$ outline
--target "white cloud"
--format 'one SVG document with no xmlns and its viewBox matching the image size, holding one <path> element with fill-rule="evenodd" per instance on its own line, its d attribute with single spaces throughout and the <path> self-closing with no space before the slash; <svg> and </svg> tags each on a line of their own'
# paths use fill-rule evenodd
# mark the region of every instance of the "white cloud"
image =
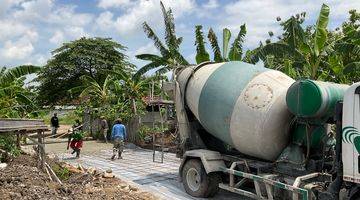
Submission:
<svg viewBox="0 0 360 200">
<path fill-rule="evenodd" d="M 137 0 L 126 4 L 127 8 L 124 13 L 119 16 L 113 20 L 113 16 L 112 13 L 106 12 L 99 15 L 97 22 L 105 22 L 106 25 L 99 27 L 102 29 L 111 28 L 115 27 L 120 34 L 124 36 L 128 36 L 133 34 L 137 32 L 141 32 L 142 23 L 145 21 L 154 26 L 158 28 L 161 23 L 158 22 L 162 21 L 162 16 L 160 8 L 160 4 L 158 0 Z M 171 7 L 173 10 L 175 18 L 178 19 L 182 17 L 185 13 L 190 13 L 195 9 L 196 5 L 195 0 L 183 0 L 179 1 L 167 0 L 162 0 L 166 8 Z M 105 1 L 109 4 L 105 4 L 110 6 L 110 1 Z M 116 4 L 111 4 L 113 7 Z"/>
<path fill-rule="evenodd" d="M 31 64 L 41 66 L 45 65 L 47 61 L 50 57 L 50 53 L 49 55 L 37 54 L 34 56 L 34 60 L 35 61 L 31 62 Z"/>
<path fill-rule="evenodd" d="M 70 40 L 74 40 L 83 37 L 88 37 L 89 35 L 90 34 L 86 32 L 83 27 L 71 26 L 67 26 L 60 30 L 56 30 L 48 41 L 58 46 L 65 42 Z"/>
<path fill-rule="evenodd" d="M 8 12 L 0 20 L 0 27 L 2 27 L 2 31 L 0 31 L 0 41 L 4 42 L 0 46 L 0 59 L 2 62 L 7 64 L 12 63 L 22 63 L 26 62 L 37 63 L 43 63 L 47 57 L 39 56 L 44 54 L 45 52 L 39 53 L 40 50 L 35 51 L 39 37 L 38 31 L 41 30 L 41 34 L 42 43 L 40 44 L 41 48 L 48 46 L 42 41 L 48 41 L 53 44 L 59 45 L 66 40 L 71 40 L 90 35 L 87 31 L 85 27 L 93 22 L 93 15 L 91 14 L 78 12 L 75 9 L 76 7 L 72 5 L 57 5 L 54 0 L 16 0 L 10 1 L 0 0 L 6 3 L 6 9 L 2 8 L 0 12 Z"/>
<path fill-rule="evenodd" d="M 152 42 L 147 43 L 145 46 L 143 46 L 141 47 L 136 50 L 135 49 L 134 56 L 136 55 L 143 54 L 147 53 L 145 54 L 156 54 L 160 52 L 156 49 L 156 48 Z"/>
<path fill-rule="evenodd" d="M 145 20 L 163 40 L 163 20 L 159 0 L 95 0 L 96 4 L 87 6 L 85 12 L 78 1 L 34 0 L 0 0 L 0 65 L 14 65 L 28 62 L 33 63 L 43 63 L 50 55 L 50 51 L 64 42 L 76 39 L 85 36 L 111 37 L 129 47 L 128 54 L 132 60 L 140 66 L 144 64 L 134 58 L 134 55 L 142 53 L 157 53 L 156 49 L 150 41 L 145 36 L 142 30 L 142 24 Z M 268 31 L 273 31 L 277 36 L 282 32 L 281 28 L 276 20 L 277 15 L 286 20 L 291 15 L 304 11 L 308 12 L 306 24 L 313 24 L 319 13 L 321 2 L 294 0 L 269 0 L 265 1 L 257 0 L 234 0 L 230 1 L 208 0 L 197 1 L 193 0 L 162 0 L 166 8 L 172 7 L 175 17 L 177 34 L 184 37 L 184 41 L 181 47 L 183 53 L 190 60 L 193 56 L 195 49 L 193 45 L 194 35 L 194 24 L 203 24 L 205 35 L 210 25 L 219 32 L 219 39 L 222 28 L 229 27 L 232 31 L 233 37 L 237 34 L 240 25 L 246 22 L 248 31 L 245 47 L 250 48 L 257 46 L 259 42 L 268 38 Z M 348 18 L 348 10 L 360 8 L 360 0 L 323 0 L 331 7 L 329 27 L 333 28 Z M 100 7 L 101 13 L 97 13 Z"/>
<path fill-rule="evenodd" d="M 5 14 L 11 7 L 16 6 L 23 1 L 25 0 L 1 0 L 0 3 L 1 3 L 0 10 L 0 16 Z"/>
<path fill-rule="evenodd" d="M 286 0 L 269 0 L 265 1 L 253 0 L 242 0 L 228 4 L 224 8 L 225 14 L 219 18 L 219 27 L 229 27 L 233 30 L 239 27 L 242 23 L 246 23 L 247 25 L 248 32 L 246 36 L 246 46 L 250 47 L 254 47 L 258 45 L 259 41 L 264 41 L 268 36 L 268 31 L 273 31 L 277 35 L 281 33 L 281 28 L 276 21 L 276 17 L 280 16 L 283 20 L 288 18 L 292 15 L 306 11 L 307 15 L 306 20 L 309 21 L 309 19 L 316 21 L 321 7 L 321 3 L 315 3 L 312 1 Z M 324 2 L 330 7 L 330 27 L 335 25 L 332 23 L 334 19 L 339 19 L 343 20 L 347 18 L 349 9 L 360 8 L 360 1 L 353 1 L 329 0 Z M 336 24 L 337 27 L 340 24 Z"/>
<path fill-rule="evenodd" d="M 208 0 L 208 2 L 201 6 L 204 8 L 207 9 L 214 9 L 219 7 L 218 1 L 216 0 Z"/>
<path fill-rule="evenodd" d="M 68 38 L 73 39 L 77 39 L 81 37 L 88 37 L 89 35 L 90 34 L 86 32 L 83 27 L 76 26 L 72 26 L 71 27 L 67 27 L 65 28 L 66 36 L 67 34 Z"/>
<path fill-rule="evenodd" d="M 3 57 L 9 59 L 23 59 L 27 57 L 33 52 L 34 48 L 32 44 L 27 37 L 23 37 L 16 41 L 17 42 L 9 41 L 5 42 L 4 48 L 0 50 L 0 57 Z"/>
<path fill-rule="evenodd" d="M 64 6 L 66 7 L 61 7 L 54 10 L 53 10 L 51 14 L 45 18 L 46 22 L 47 23 L 55 25 L 66 26 L 84 26 L 88 25 L 92 22 L 94 17 L 92 14 L 86 13 L 76 13 L 75 10 L 76 6 Z"/>
<path fill-rule="evenodd" d="M 303 8 L 310 8 L 312 11 L 317 8 L 315 7 L 311 3 L 290 1 L 286 3 L 281 0 L 257 1 L 245 0 L 243 1 L 229 4 L 224 8 L 226 16 L 222 22 L 220 22 L 220 26 L 224 27 L 228 27 L 232 30 L 238 30 L 238 28 L 241 24 L 246 23 L 247 27 L 246 44 L 251 47 L 257 46 L 261 40 L 265 40 L 268 36 L 268 31 L 272 31 L 277 35 L 280 31 L 280 27 L 276 21 L 276 17 L 286 18 L 293 14 L 303 11 Z M 310 7 L 308 5 L 312 5 Z"/>
<path fill-rule="evenodd" d="M 0 41 L 2 41 L 7 40 L 11 38 L 20 36 L 24 34 L 29 27 L 28 27 L 25 25 L 16 21 L 10 20 L 6 20 L 6 19 L 4 20 L 0 20 L 0 25 L 1 29 L 0 34 Z"/>
<path fill-rule="evenodd" d="M 25 1 L 20 4 L 21 9 L 18 9 L 18 10 L 14 12 L 14 17 L 20 20 L 25 21 L 32 21 L 41 20 L 47 16 L 51 13 L 51 10 L 54 5 L 53 0 L 33 0 L 31 1 Z"/>
<path fill-rule="evenodd" d="M 100 0 L 98 4 L 98 7 L 103 8 L 105 9 L 110 8 L 125 7 L 130 5 L 131 3 L 131 1 L 129 0 Z"/>
<path fill-rule="evenodd" d="M 113 25 L 115 25 L 113 21 L 113 13 L 112 13 L 108 11 L 101 13 L 97 19 L 96 20 L 96 29 L 102 30 L 104 31 L 108 30 L 112 30 L 115 26 Z"/>
<path fill-rule="evenodd" d="M 64 33 L 62 31 L 58 30 L 57 30 L 49 40 L 50 42 L 57 45 L 61 44 L 64 40 L 65 36 L 64 38 Z"/>
</svg>

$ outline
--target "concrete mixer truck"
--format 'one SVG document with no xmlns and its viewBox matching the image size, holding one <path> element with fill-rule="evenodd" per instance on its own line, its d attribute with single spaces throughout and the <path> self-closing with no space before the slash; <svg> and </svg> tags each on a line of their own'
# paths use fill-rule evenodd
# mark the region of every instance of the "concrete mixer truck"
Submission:
<svg viewBox="0 0 360 200">
<path fill-rule="evenodd" d="M 222 63 L 208 63 L 176 69 L 174 73 L 174 82 L 171 83 L 173 90 L 180 140 L 180 154 L 182 161 L 179 171 L 180 178 L 187 193 L 195 197 L 210 197 L 215 195 L 220 188 L 254 199 L 353 199 L 360 196 L 360 99 L 360 82 L 351 86 L 305 79 L 296 81 L 281 72 L 242 62 L 226 62 Z"/>
</svg>

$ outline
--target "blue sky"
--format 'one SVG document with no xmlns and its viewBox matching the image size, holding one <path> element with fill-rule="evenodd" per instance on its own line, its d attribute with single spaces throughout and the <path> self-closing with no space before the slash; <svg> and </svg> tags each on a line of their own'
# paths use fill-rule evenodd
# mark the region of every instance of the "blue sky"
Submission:
<svg viewBox="0 0 360 200">
<path fill-rule="evenodd" d="M 152 41 L 146 38 L 141 26 L 142 22 L 147 21 L 159 35 L 163 36 L 163 23 L 159 4 L 159 0 L 31 0 L 0 0 L 0 66 L 14 66 L 22 64 L 44 65 L 51 56 L 51 51 L 58 47 L 64 42 L 70 41 L 84 36 L 91 37 L 110 37 L 128 47 L 127 54 L 132 62 L 140 67 L 146 63 L 136 59 L 134 55 L 142 53 L 157 53 Z M 268 31 L 272 31 L 277 35 L 281 32 L 280 27 L 276 21 L 277 16 L 285 19 L 296 13 L 307 12 L 306 24 L 315 24 L 322 2 L 328 4 L 331 8 L 329 29 L 333 29 L 341 24 L 348 16 L 348 10 L 353 9 L 360 10 L 360 0 L 329 0 L 325 1 L 311 0 L 163 0 L 165 6 L 173 9 L 175 17 L 177 35 L 185 38 L 181 46 L 182 53 L 190 62 L 194 62 L 195 53 L 194 40 L 194 25 L 203 24 L 205 33 L 211 27 L 221 36 L 221 30 L 226 27 L 231 28 L 234 37 L 242 23 L 246 23 L 248 31 L 244 48 L 253 48 L 260 42 L 268 38 Z"/>
</svg>

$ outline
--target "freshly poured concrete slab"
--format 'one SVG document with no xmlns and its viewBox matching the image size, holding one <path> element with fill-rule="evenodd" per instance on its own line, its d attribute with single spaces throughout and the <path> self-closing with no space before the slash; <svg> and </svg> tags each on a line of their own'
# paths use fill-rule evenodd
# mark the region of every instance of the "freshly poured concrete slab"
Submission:
<svg viewBox="0 0 360 200">
<path fill-rule="evenodd" d="M 112 169 L 113 173 L 122 180 L 129 181 L 138 184 L 141 188 L 151 192 L 163 199 L 186 200 L 195 200 L 200 198 L 195 198 L 187 194 L 184 190 L 182 183 L 179 182 L 178 171 L 181 161 L 174 153 L 164 153 L 164 163 L 153 162 L 152 157 L 152 151 L 150 150 L 143 149 L 132 146 L 132 148 L 126 148 L 123 154 L 123 159 L 117 159 L 113 161 L 110 158 L 112 154 L 112 149 L 101 150 L 97 152 L 85 152 L 80 159 L 74 159 L 72 154 L 60 154 L 60 159 L 71 164 L 76 165 L 79 163 L 85 167 L 94 167 L 103 170 Z M 226 200 L 235 199 L 245 199 L 238 195 L 224 191 L 220 191 L 213 199 L 222 199 Z M 156 152 L 156 161 L 160 161 L 161 152 Z"/>
</svg>

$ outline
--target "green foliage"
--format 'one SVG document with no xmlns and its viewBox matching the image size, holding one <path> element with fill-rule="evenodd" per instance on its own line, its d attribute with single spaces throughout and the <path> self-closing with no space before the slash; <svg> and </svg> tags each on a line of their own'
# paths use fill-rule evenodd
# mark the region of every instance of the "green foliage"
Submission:
<svg viewBox="0 0 360 200">
<path fill-rule="evenodd" d="M 197 64 L 199 64 L 203 62 L 208 61 L 210 60 L 210 56 L 208 52 L 206 51 L 204 38 L 202 30 L 202 26 L 201 25 L 197 25 L 195 28 L 195 40 L 196 52 L 197 52 L 196 56 L 196 60 Z"/>
<path fill-rule="evenodd" d="M 214 56 L 213 54 L 214 60 L 216 62 L 222 62 L 223 60 L 221 53 L 220 47 L 219 46 L 217 37 L 215 33 L 211 27 L 209 30 L 208 37 L 211 47 L 213 51 Z"/>
<path fill-rule="evenodd" d="M 325 45 L 325 43 L 327 39 L 327 27 L 329 19 L 329 15 L 330 11 L 329 7 L 327 5 L 323 4 L 317 21 L 316 26 L 314 38 L 314 52 L 315 56 L 319 56 L 320 53 L 323 49 Z"/>
<path fill-rule="evenodd" d="M 246 25 L 244 24 L 240 26 L 240 30 L 237 36 L 231 45 L 230 52 L 229 49 L 229 44 L 231 37 L 231 33 L 229 29 L 225 28 L 223 30 L 223 43 L 222 41 L 223 46 L 222 53 L 221 52 L 216 34 L 215 33 L 211 27 L 209 30 L 208 37 L 214 56 L 214 62 L 222 62 L 231 60 L 232 61 L 246 61 L 245 57 L 243 58 L 242 56 L 243 52 L 243 48 L 242 44 L 244 43 L 244 39 L 247 31 L 246 30 Z"/>
<path fill-rule="evenodd" d="M 360 35 L 358 27 L 359 20 L 356 11 L 350 11 L 350 17 L 349 21 L 344 23 L 341 28 L 337 28 L 336 31 L 328 31 L 327 26 L 329 19 L 329 15 L 330 11 L 328 6 L 324 4 L 321 9 L 315 26 L 309 26 L 305 29 L 301 26 L 305 19 L 305 13 L 298 14 L 281 23 L 284 31 L 277 42 L 261 46 L 254 50 L 255 54 L 251 55 L 249 60 L 254 63 L 260 59 L 264 61 L 266 66 L 275 69 L 282 71 L 296 79 L 303 78 L 308 78 L 343 83 L 350 83 L 355 81 L 359 75 L 358 66 L 360 47 L 357 42 Z"/>
<path fill-rule="evenodd" d="M 246 30 L 246 25 L 244 24 L 240 26 L 240 30 L 237 36 L 232 44 L 232 45 L 229 52 L 229 60 L 234 61 L 238 60 L 242 60 L 243 48 L 242 44 L 244 43 L 244 39 L 247 31 Z"/>
<path fill-rule="evenodd" d="M 29 117 L 37 115 L 36 111 L 37 107 L 34 102 L 35 93 L 29 88 L 25 88 L 24 84 L 25 78 L 24 76 L 38 71 L 41 68 L 34 66 L 28 65 L 24 65 L 8 69 L 3 66 L 0 70 L 0 117 L 4 118 L 25 117 Z"/>
<path fill-rule="evenodd" d="M 1 135 L 0 136 L 0 149 L 2 149 L 11 154 L 12 156 L 16 156 L 20 155 L 21 151 L 21 150 L 17 148 L 16 143 L 16 137 L 14 135 L 8 134 L 3 134 Z M 2 160 L 4 158 L 0 158 L 1 161 Z"/>
<path fill-rule="evenodd" d="M 91 78 L 101 85 L 103 84 L 107 76 L 106 70 L 112 70 L 115 65 L 125 71 L 129 72 L 135 67 L 127 61 L 127 56 L 123 53 L 126 49 L 124 46 L 108 38 L 82 38 L 77 40 L 67 43 L 52 52 L 53 56 L 47 63 L 39 74 L 38 79 L 37 79 L 40 83 L 39 87 L 37 88 L 39 93 L 38 98 L 39 102 L 44 105 L 64 104 L 78 98 L 80 92 L 69 95 L 68 91 L 73 88 L 83 86 L 83 81 L 80 77 L 86 76 Z"/>
<path fill-rule="evenodd" d="M 17 79 L 23 76 L 34 73 L 38 72 L 41 68 L 37 66 L 29 65 L 23 65 L 21 66 L 15 67 L 10 69 L 2 68 L 0 72 L 0 83 L 1 85 L 5 85 L 9 83 L 13 82 Z"/>
<path fill-rule="evenodd" d="M 59 124 L 62 125 L 72 125 L 74 124 L 76 120 L 80 120 L 82 118 L 83 112 L 84 111 L 78 111 L 82 108 L 78 107 L 75 111 L 70 111 L 63 115 L 58 115 L 59 120 Z M 43 119 L 46 124 L 50 124 L 50 121 L 52 116 L 48 114 L 50 113 L 47 111 L 48 112 L 44 112 L 40 118 Z"/>
<path fill-rule="evenodd" d="M 160 2 L 162 12 L 164 21 L 165 29 L 165 41 L 166 47 L 162 42 L 149 25 L 145 21 L 143 24 L 143 28 L 145 33 L 149 39 L 153 40 L 155 47 L 159 50 L 161 55 L 146 54 L 136 55 L 138 59 L 149 61 L 149 63 L 142 67 L 136 73 L 135 77 L 139 77 L 149 71 L 155 69 L 159 74 L 165 73 L 177 67 L 185 65 L 189 65 L 188 61 L 181 55 L 179 48 L 183 38 L 177 38 L 175 30 L 175 26 L 173 14 L 171 9 L 166 10 L 162 2 Z"/>
<path fill-rule="evenodd" d="M 152 133 L 152 131 L 150 127 L 143 125 L 141 126 L 140 126 L 137 133 L 140 140 L 143 141 L 145 137 L 151 135 Z"/>
<path fill-rule="evenodd" d="M 70 176 L 70 172 L 66 167 L 62 167 L 57 164 L 54 164 L 52 167 L 52 169 L 57 176 L 60 180 L 64 181 L 68 180 Z"/>
<path fill-rule="evenodd" d="M 72 138 L 75 140 L 82 140 L 84 137 L 85 133 L 81 131 L 76 131 L 76 132 L 72 134 Z"/>
<path fill-rule="evenodd" d="M 229 29 L 225 28 L 223 30 L 223 55 L 222 55 L 224 60 L 227 60 L 228 56 L 228 52 L 229 42 L 231 37 L 231 33 Z"/>
<path fill-rule="evenodd" d="M 168 130 L 168 128 L 162 128 L 159 126 L 150 127 L 148 126 L 143 125 L 141 126 L 140 126 L 137 133 L 139 137 L 140 140 L 143 141 L 145 137 L 150 136 L 152 136 L 152 134 L 159 134 L 164 132 Z"/>
</svg>

